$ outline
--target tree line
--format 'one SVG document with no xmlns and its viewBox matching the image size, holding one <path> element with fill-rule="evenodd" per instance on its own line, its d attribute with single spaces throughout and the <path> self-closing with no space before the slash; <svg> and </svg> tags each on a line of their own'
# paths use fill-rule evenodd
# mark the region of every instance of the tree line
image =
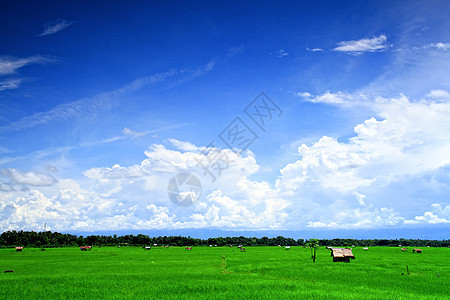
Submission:
<svg viewBox="0 0 450 300">
<path fill-rule="evenodd" d="M 236 245 L 251 246 L 307 246 L 311 241 L 307 239 L 298 239 L 288 238 L 281 236 L 271 238 L 267 237 L 258 238 L 256 237 L 222 237 L 203 239 L 180 236 L 165 236 L 151 237 L 143 234 L 133 235 L 112 236 L 98 235 L 80 236 L 55 232 L 46 231 L 42 232 L 26 231 L 5 231 L 0 236 L 0 247 L 4 248 L 17 246 L 45 248 L 46 247 L 57 247 L 80 246 L 86 245 L 95 246 L 115 246 L 119 245 L 140 246 L 152 245 L 156 244 L 160 246 L 166 245 L 179 246 L 207 246 L 212 245 L 223 246 Z M 318 246 L 339 246 L 343 247 L 362 246 L 393 246 L 438 247 L 450 247 L 450 240 L 395 239 L 318 239 Z"/>
</svg>

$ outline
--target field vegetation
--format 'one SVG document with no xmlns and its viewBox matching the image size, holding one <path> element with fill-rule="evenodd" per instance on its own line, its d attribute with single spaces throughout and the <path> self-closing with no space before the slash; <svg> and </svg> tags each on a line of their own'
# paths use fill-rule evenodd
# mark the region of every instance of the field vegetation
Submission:
<svg viewBox="0 0 450 300">
<path fill-rule="evenodd" d="M 448 299 L 450 292 L 450 249 L 427 247 L 420 254 L 412 253 L 413 246 L 403 253 L 399 247 L 371 247 L 365 252 L 362 247 L 352 248 L 356 259 L 348 263 L 333 263 L 329 251 L 324 247 L 317 248 L 316 261 L 312 262 L 310 249 L 300 246 L 292 246 L 289 251 L 282 247 L 245 247 L 247 252 L 242 252 L 236 247 L 193 247 L 190 252 L 183 247 L 153 247 L 150 251 L 139 247 L 93 247 L 91 251 L 80 251 L 79 247 L 49 248 L 42 252 L 39 248 L 24 248 L 21 253 L 12 248 L 0 249 L 0 299 L 67 299 L 84 297 L 115 299 L 170 298 L 174 299 L 213 298 L 300 298 L 335 299 Z M 15 272 L 4 273 L 7 269 Z"/>
</svg>

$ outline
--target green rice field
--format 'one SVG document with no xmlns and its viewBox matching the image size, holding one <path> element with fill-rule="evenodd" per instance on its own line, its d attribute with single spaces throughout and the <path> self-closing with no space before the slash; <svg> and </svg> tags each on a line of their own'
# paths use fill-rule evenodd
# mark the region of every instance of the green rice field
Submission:
<svg viewBox="0 0 450 300">
<path fill-rule="evenodd" d="M 371 247 L 367 252 L 361 247 L 352 248 L 356 258 L 349 263 L 333 263 L 329 250 L 322 247 L 318 250 L 316 263 L 311 262 L 310 249 L 292 246 L 290 250 L 279 247 L 246 247 L 247 252 L 241 252 L 235 247 L 195 247 L 189 252 L 183 247 L 154 247 L 150 250 L 134 247 L 95 247 L 90 251 L 82 251 L 78 248 L 49 248 L 45 250 L 26 248 L 21 253 L 11 249 L 0 249 L 0 299 L 68 299 L 84 297 L 99 299 L 150 299 L 154 298 L 173 299 L 223 298 L 236 299 L 310 298 L 319 299 L 450 299 L 450 248 L 423 248 L 423 254 L 412 253 L 412 246 L 405 252 L 401 252 L 400 248 L 386 247 Z M 406 274 L 406 264 L 411 274 Z M 3 273 L 12 269 L 13 273 Z"/>
</svg>

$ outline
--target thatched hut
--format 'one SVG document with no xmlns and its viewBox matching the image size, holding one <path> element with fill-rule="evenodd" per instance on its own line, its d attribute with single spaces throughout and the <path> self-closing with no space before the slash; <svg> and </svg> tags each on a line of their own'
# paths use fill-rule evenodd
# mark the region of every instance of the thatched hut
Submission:
<svg viewBox="0 0 450 300">
<path fill-rule="evenodd" d="M 331 251 L 331 255 L 333 258 L 333 262 L 344 262 L 349 263 L 350 261 L 350 259 L 355 259 L 351 249 L 345 248 L 332 248 Z"/>
</svg>

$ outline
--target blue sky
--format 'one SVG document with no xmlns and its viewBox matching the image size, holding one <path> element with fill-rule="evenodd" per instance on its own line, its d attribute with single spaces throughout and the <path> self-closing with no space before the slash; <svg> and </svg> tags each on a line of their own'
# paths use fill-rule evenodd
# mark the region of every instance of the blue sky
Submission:
<svg viewBox="0 0 450 300">
<path fill-rule="evenodd" d="M 2 39 L 0 46 L 0 230 L 40 230 L 44 222 L 51 230 L 66 231 L 147 230 L 278 230 L 393 230 L 397 229 L 448 230 L 450 221 L 450 21 L 446 15 L 450 6 L 446 1 L 349 2 L 345 1 L 286 1 L 172 2 L 86 3 L 46 1 L 30 2 L 0 4 L 0 28 Z M 194 205 L 178 206 L 171 201 L 167 191 L 170 180 L 179 173 L 194 174 L 201 183 L 201 194 L 184 189 L 179 197 L 194 197 Z M 222 138 L 234 128 L 247 128 L 246 134 L 253 132 L 253 142 L 233 151 Z M 219 175 L 214 168 L 216 161 L 204 163 L 214 175 L 205 171 L 199 163 L 207 161 L 209 153 L 229 160 Z M 261 128 L 251 117 L 265 122 Z M 252 115 L 255 104 L 261 115 Z"/>
</svg>

